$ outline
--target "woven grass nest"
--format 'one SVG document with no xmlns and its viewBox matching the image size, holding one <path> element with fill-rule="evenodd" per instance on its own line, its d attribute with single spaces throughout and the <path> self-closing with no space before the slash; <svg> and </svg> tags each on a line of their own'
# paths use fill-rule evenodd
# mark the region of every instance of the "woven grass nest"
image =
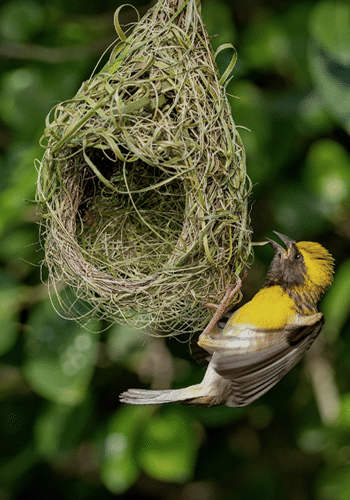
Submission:
<svg viewBox="0 0 350 500">
<path fill-rule="evenodd" d="M 226 74 L 220 79 L 208 36 L 201 20 L 198 0 L 159 0 L 134 27 L 128 37 L 121 31 L 116 13 L 116 26 L 120 39 L 114 48 L 107 65 L 82 85 L 75 97 L 56 106 L 49 115 L 42 142 L 46 149 L 39 168 L 37 196 L 42 212 L 41 236 L 50 283 L 56 291 L 66 314 L 86 324 L 93 317 L 147 329 L 154 334 L 171 335 L 204 329 L 213 314 L 201 302 L 219 302 L 224 295 L 226 285 L 235 281 L 250 254 L 250 237 L 247 202 L 250 186 L 246 173 L 244 149 L 234 124 L 225 91 Z M 76 299 L 67 303 L 63 285 L 73 289 Z M 85 309 L 76 306 L 77 301 L 85 305 Z"/>
</svg>

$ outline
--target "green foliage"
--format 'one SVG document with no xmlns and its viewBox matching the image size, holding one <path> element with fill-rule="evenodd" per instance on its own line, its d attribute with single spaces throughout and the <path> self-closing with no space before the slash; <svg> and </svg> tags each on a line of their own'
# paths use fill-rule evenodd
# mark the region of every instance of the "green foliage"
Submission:
<svg viewBox="0 0 350 500">
<path fill-rule="evenodd" d="M 135 451 L 141 431 L 146 422 L 146 420 L 153 412 L 153 408 L 142 407 L 125 407 L 120 409 L 111 419 L 104 437 L 104 447 L 103 460 L 101 470 L 101 477 L 103 482 L 109 490 L 115 493 L 121 493 L 127 490 L 136 480 L 139 474 L 139 469 L 135 455 Z"/>
<path fill-rule="evenodd" d="M 34 433 L 36 448 L 40 456 L 46 460 L 52 460 L 68 452 L 76 447 L 81 439 L 85 427 L 88 421 L 92 407 L 90 398 L 88 397 L 80 404 L 75 406 L 58 403 L 48 403 L 47 407 L 40 414 L 35 422 Z"/>
<path fill-rule="evenodd" d="M 326 205 L 330 205 L 336 209 L 344 202 L 349 199 L 350 189 L 350 158 L 345 148 L 336 141 L 329 139 L 322 139 L 313 143 L 307 155 L 305 172 L 309 186 L 322 201 Z"/>
<path fill-rule="evenodd" d="M 325 102 L 337 121 L 349 132 L 350 128 L 349 82 L 350 74 L 349 60 L 350 54 L 349 40 L 350 34 L 350 5 L 342 0 L 336 1 L 326 1 L 318 3 L 313 10 L 310 17 L 310 31 L 312 36 L 310 48 L 310 67 L 316 84 L 320 91 Z"/>
<path fill-rule="evenodd" d="M 347 259 L 339 266 L 332 287 L 326 296 L 323 301 L 323 310 L 328 320 L 327 324 L 325 327 L 325 331 L 330 338 L 334 340 L 335 337 L 338 336 L 348 320 L 350 313 L 350 297 L 349 293 L 350 285 L 350 259 Z"/>
<path fill-rule="evenodd" d="M 36 1 L 23 1 L 8 2 L 3 5 L 0 11 L 0 33 L 6 40 L 17 42 L 30 42 L 42 27 L 45 21 L 45 15 L 41 6 Z"/>
<path fill-rule="evenodd" d="M 164 481 L 184 483 L 192 478 L 195 466 L 198 443 L 198 434 L 190 414 L 182 408 L 175 408 L 169 407 L 158 413 L 146 427 L 140 439 L 137 452 L 140 464 L 144 471 L 152 477 Z"/>
<path fill-rule="evenodd" d="M 34 160 L 43 154 L 37 143 L 43 131 L 45 116 L 54 105 L 75 95 L 82 81 L 89 77 L 102 52 L 114 40 L 113 11 L 123 2 L 31 0 L 8 0 L 0 6 L 0 175 L 0 266 L 0 500 L 19 500 L 30 495 L 39 499 L 81 500 L 202 498 L 209 500 L 280 500 L 345 500 L 349 499 L 350 433 L 350 268 L 349 251 L 350 203 L 349 4 L 345 1 L 309 0 L 302 2 L 203 0 L 203 17 L 216 49 L 223 42 L 234 42 L 239 57 L 228 90 L 233 114 L 247 151 L 247 170 L 254 183 L 251 212 L 254 241 L 261 241 L 275 229 L 295 238 L 319 241 L 332 252 L 336 260 L 335 282 L 320 305 L 326 319 L 322 345 L 316 358 L 306 359 L 259 401 L 243 409 L 169 406 L 129 407 L 118 404 L 118 394 L 130 386 L 178 387 L 197 382 L 203 375 L 203 369 L 191 361 L 187 345 L 173 340 L 150 339 L 137 330 L 116 325 L 98 335 L 58 316 L 49 299 L 45 269 L 39 269 L 43 255 L 38 243 L 38 216 L 33 201 L 37 175 Z M 271 255 L 269 247 L 257 247 L 253 264 L 245 284 L 244 297 L 250 298 L 262 284 Z M 326 420 L 321 404 L 336 409 L 332 420 Z M 224 72 L 229 54 L 223 51 L 217 61 Z M 133 12 L 123 9 L 126 23 L 135 20 Z M 146 1 L 134 0 L 133 5 L 145 10 Z"/>
<path fill-rule="evenodd" d="M 28 330 L 26 338 L 26 360 L 23 366 L 24 374 L 37 393 L 53 402 L 71 405 L 75 405 L 83 401 L 94 371 L 97 353 L 97 335 L 91 331 L 84 330 L 73 322 L 62 319 L 52 307 L 51 301 L 45 300 L 35 311 L 28 321 Z"/>
<path fill-rule="evenodd" d="M 120 494 L 128 489 L 137 479 L 142 470 L 155 479 L 163 481 L 184 483 L 192 478 L 196 461 L 197 451 L 199 442 L 195 422 L 189 413 L 180 408 L 166 408 L 160 412 L 156 412 L 156 408 L 147 406 L 133 407 L 125 406 L 115 413 L 110 420 L 103 442 L 103 456 L 101 470 L 101 477 L 103 482 L 110 491 Z"/>
</svg>

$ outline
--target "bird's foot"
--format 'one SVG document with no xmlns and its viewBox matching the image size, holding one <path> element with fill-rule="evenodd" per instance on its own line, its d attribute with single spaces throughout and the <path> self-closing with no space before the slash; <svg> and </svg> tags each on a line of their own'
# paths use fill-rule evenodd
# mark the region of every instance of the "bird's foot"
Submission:
<svg viewBox="0 0 350 500">
<path fill-rule="evenodd" d="M 230 284 L 226 286 L 226 292 L 223 298 L 218 305 L 216 305 L 209 303 L 204 303 L 205 307 L 211 308 L 215 308 L 215 312 L 209 323 L 205 329 L 201 334 L 201 337 L 207 336 L 211 333 L 213 329 L 224 313 L 231 301 L 239 291 L 242 285 L 242 281 L 240 277 L 237 277 L 236 282 L 233 289 Z"/>
</svg>

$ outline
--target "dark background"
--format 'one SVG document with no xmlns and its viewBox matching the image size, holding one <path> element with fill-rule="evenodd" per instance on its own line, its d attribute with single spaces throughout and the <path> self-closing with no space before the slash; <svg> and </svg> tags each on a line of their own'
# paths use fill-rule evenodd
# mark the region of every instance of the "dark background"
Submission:
<svg viewBox="0 0 350 500">
<path fill-rule="evenodd" d="M 45 125 L 45 117 L 55 103 L 73 97 L 83 80 L 88 78 L 103 51 L 114 41 L 113 12 L 122 3 L 117 0 L 13 0 L 0 3 L 0 264 L 0 500 L 41 499 L 107 500 L 117 496 L 127 499 L 275 500 L 348 500 L 350 496 L 350 291 L 350 138 L 350 3 L 337 1 L 203 0 L 203 17 L 215 46 L 230 41 L 238 50 L 238 61 L 229 88 L 233 117 L 240 130 L 247 152 L 247 168 L 254 185 L 251 201 L 253 241 L 261 241 L 275 229 L 293 238 L 319 241 L 332 252 L 336 260 L 335 282 L 320 306 L 327 319 L 321 339 L 305 360 L 260 400 L 242 410 L 224 407 L 204 409 L 171 405 L 164 407 L 129 407 L 118 404 L 118 393 L 132 386 L 180 387 L 202 379 L 202 369 L 189 359 L 188 346 L 173 339 L 165 341 L 150 338 L 137 331 L 117 325 L 99 335 L 61 318 L 53 309 L 41 278 L 40 265 L 43 255 L 38 242 L 38 217 L 34 201 L 36 177 L 35 158 L 40 159 L 43 152 L 38 144 Z M 255 258 L 245 286 L 245 299 L 251 297 L 262 284 L 273 251 L 268 246 L 255 248 Z M 231 56 L 223 53 L 218 62 L 222 72 Z M 148 4 L 140 0 L 131 1 L 143 13 Z M 128 20 L 128 9 L 121 15 Z"/>
</svg>

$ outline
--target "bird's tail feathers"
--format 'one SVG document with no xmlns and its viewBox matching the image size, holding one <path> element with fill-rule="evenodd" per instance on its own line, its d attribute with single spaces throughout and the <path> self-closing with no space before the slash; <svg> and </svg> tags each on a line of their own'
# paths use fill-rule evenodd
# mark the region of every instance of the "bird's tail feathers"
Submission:
<svg viewBox="0 0 350 500">
<path fill-rule="evenodd" d="M 134 389 L 130 389 L 127 391 L 122 393 L 119 398 L 121 402 L 129 404 L 139 405 L 150 404 L 160 404 L 164 403 L 177 402 L 181 400 L 183 396 L 180 394 L 184 392 L 184 389 L 172 390 L 156 390 Z"/>
<path fill-rule="evenodd" d="M 120 395 L 120 401 L 124 403 L 136 405 L 161 404 L 174 402 L 194 406 L 215 406 L 224 403 L 221 399 L 217 401 L 217 394 L 208 394 L 204 387 L 199 384 L 184 389 L 164 390 L 154 390 L 134 389 L 130 389 Z"/>
</svg>

